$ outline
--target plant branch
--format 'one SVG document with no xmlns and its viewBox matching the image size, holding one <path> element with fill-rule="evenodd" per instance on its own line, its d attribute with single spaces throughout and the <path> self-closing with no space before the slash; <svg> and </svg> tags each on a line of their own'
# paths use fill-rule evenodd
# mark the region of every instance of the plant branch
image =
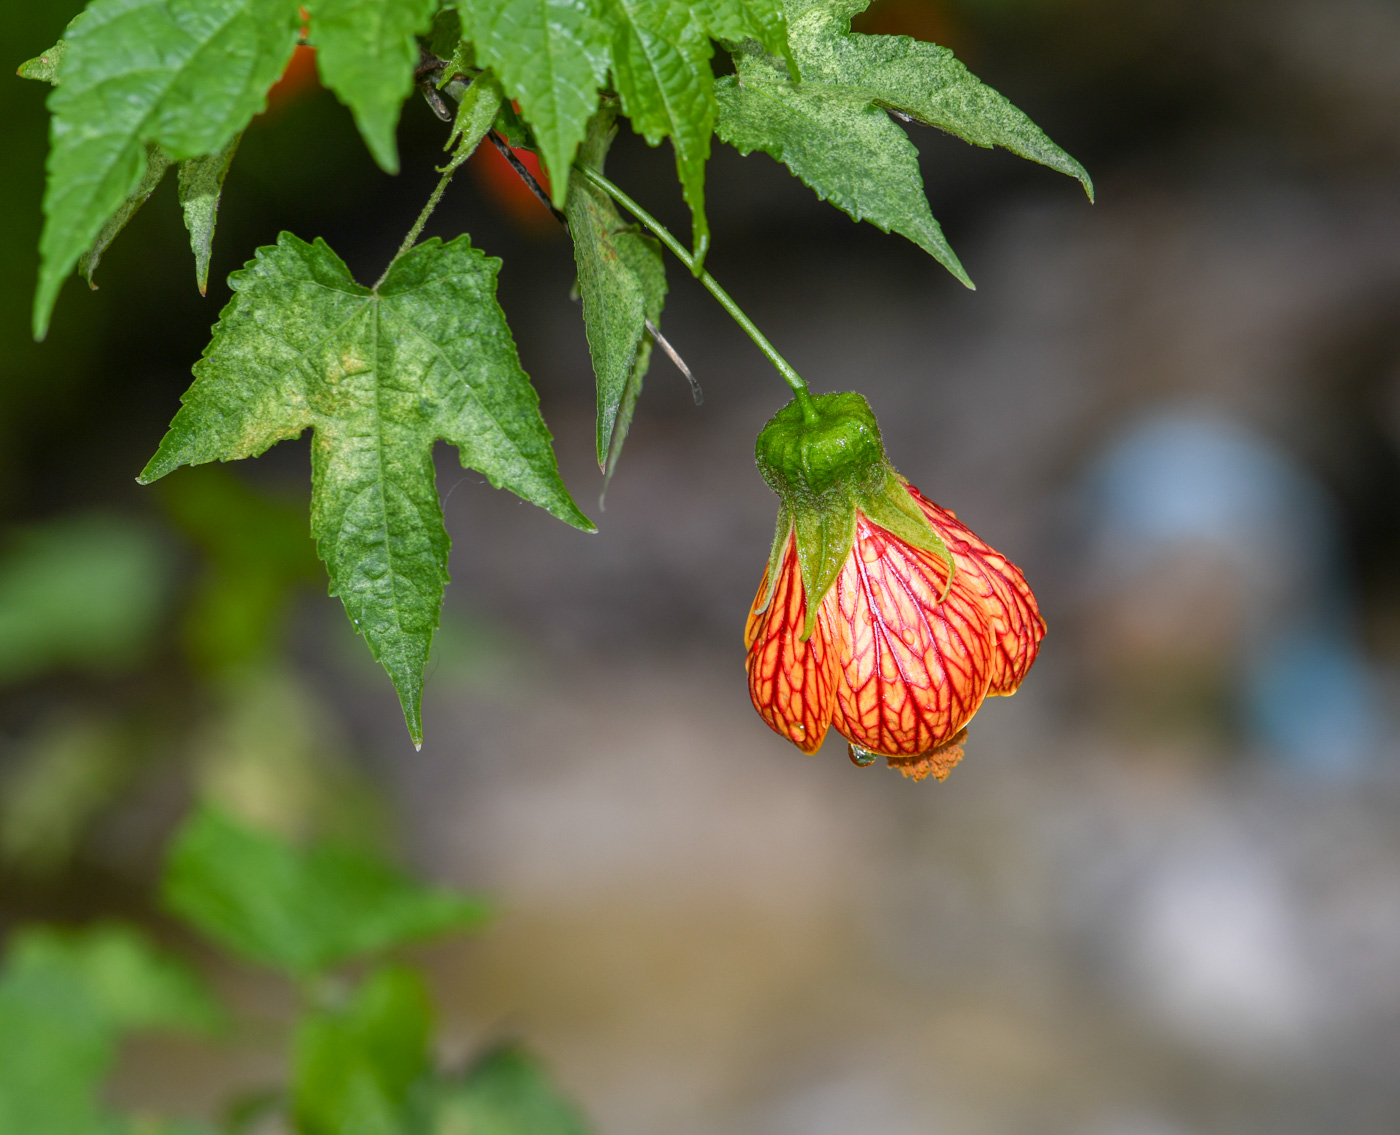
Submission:
<svg viewBox="0 0 1400 1135">
<path fill-rule="evenodd" d="M 492 129 L 487 136 L 537 198 L 548 208 L 557 221 L 568 226 L 567 218 L 563 212 L 555 208 L 550 197 L 530 171 L 519 158 L 511 147 L 496 131 Z"/>
</svg>

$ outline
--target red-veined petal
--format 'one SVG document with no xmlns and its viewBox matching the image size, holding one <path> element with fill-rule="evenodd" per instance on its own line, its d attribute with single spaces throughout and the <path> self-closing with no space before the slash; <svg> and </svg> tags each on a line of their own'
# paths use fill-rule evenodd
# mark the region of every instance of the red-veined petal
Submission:
<svg viewBox="0 0 1400 1135">
<path fill-rule="evenodd" d="M 993 637 L 994 652 L 988 696 L 1009 695 L 1015 691 L 1036 658 L 1046 627 L 1033 594 L 1020 570 L 1004 556 L 988 545 L 957 519 L 955 514 L 930 501 L 911 485 L 909 491 L 947 546 L 957 565 L 956 582 L 977 593 L 986 610 Z"/>
<path fill-rule="evenodd" d="M 980 594 L 967 588 L 959 572 L 942 600 L 948 570 L 936 556 L 908 546 L 858 513 L 855 544 L 822 612 L 830 617 L 838 671 L 833 722 L 843 736 L 866 750 L 888 756 L 923 754 L 951 740 L 973 716 L 987 694 L 992 668 L 992 633 Z"/>
<path fill-rule="evenodd" d="M 834 660 L 827 636 L 827 612 L 825 603 L 811 637 L 805 643 L 799 638 L 805 622 L 806 606 L 794 539 L 790 536 L 771 599 L 763 610 L 757 609 L 767 593 L 768 580 L 766 571 L 745 628 L 746 666 L 752 703 L 770 727 L 809 754 L 820 748 L 832 719 L 835 681 Z"/>
</svg>

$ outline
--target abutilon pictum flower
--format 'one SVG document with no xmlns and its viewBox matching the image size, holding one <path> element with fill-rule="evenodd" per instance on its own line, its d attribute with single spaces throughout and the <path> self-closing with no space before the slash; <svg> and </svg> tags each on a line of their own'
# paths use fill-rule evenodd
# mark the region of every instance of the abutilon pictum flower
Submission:
<svg viewBox="0 0 1400 1135">
<path fill-rule="evenodd" d="M 808 753 L 817 751 L 831 725 L 849 741 L 852 761 L 865 766 L 881 756 L 907 776 L 944 778 L 960 759 L 967 725 L 986 697 L 1013 694 L 1033 663 L 1046 628 L 1035 599 L 1020 570 L 901 477 L 888 463 L 873 414 L 859 393 L 814 396 L 805 412 L 797 400 L 782 409 L 760 433 L 756 448 L 760 471 L 781 500 L 775 543 L 744 632 L 749 688 L 756 709 L 770 727 Z"/>
</svg>

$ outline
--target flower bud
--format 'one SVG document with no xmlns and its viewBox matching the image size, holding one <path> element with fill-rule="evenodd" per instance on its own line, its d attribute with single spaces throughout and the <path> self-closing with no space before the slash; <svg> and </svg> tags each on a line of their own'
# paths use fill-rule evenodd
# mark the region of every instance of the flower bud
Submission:
<svg viewBox="0 0 1400 1135">
<path fill-rule="evenodd" d="M 759 435 L 755 453 L 764 478 L 780 497 L 778 525 L 767 569 L 746 625 L 747 668 L 752 702 L 767 724 L 806 752 L 815 752 L 832 725 L 850 742 L 852 761 L 865 766 L 881 755 L 907 776 L 943 778 L 962 757 L 966 726 L 987 696 L 1012 694 L 1034 661 L 1046 627 L 1021 571 L 942 508 L 925 498 L 887 463 L 875 418 L 860 394 L 818 395 L 805 407 L 797 400 L 780 410 Z"/>
</svg>

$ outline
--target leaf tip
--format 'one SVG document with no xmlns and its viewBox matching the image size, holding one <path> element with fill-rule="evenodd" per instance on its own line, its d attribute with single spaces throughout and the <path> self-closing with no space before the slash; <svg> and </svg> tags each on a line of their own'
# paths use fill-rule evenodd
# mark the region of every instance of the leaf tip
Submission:
<svg viewBox="0 0 1400 1135">
<path fill-rule="evenodd" d="M 162 478 L 167 473 L 171 471 L 169 467 L 165 467 L 165 463 L 159 461 L 162 455 L 158 452 L 135 478 L 138 485 L 147 486 Z"/>
<path fill-rule="evenodd" d="M 56 298 L 57 289 L 42 279 L 35 296 L 32 318 L 32 332 L 34 341 L 42 343 L 46 339 Z"/>
<path fill-rule="evenodd" d="M 704 264 L 710 245 L 710 236 L 707 229 L 701 229 L 697 224 L 692 255 L 692 264 L 691 268 L 693 276 L 698 279 L 702 278 L 704 274 Z"/>
</svg>

